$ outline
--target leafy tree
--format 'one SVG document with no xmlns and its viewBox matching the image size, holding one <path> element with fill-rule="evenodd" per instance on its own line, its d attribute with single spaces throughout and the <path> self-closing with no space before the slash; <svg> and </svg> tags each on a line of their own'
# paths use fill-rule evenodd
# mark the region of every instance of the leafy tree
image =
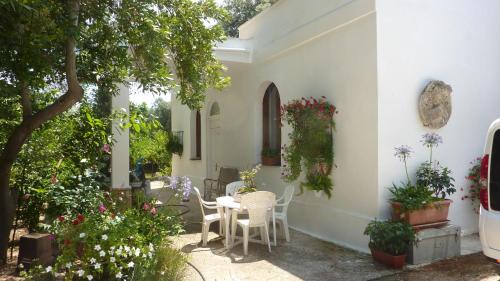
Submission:
<svg viewBox="0 0 500 281">
<path fill-rule="evenodd" d="M 155 102 L 152 107 L 152 112 L 158 119 L 164 130 L 168 132 L 172 131 L 171 130 L 171 109 L 170 102 L 168 102 L 160 98 L 155 101 Z"/>
<path fill-rule="evenodd" d="M 279 0 L 225 0 L 224 7 L 229 12 L 231 16 L 229 19 L 222 22 L 223 27 L 228 36 L 234 37 L 238 37 L 238 27 L 261 12 L 269 7 L 273 4 Z"/>
<path fill-rule="evenodd" d="M 222 22 L 226 13 L 211 0 L 202 1 L 180 0 L 0 0 L 0 93 L 2 102 L 9 104 L 12 110 L 2 122 L 1 132 L 3 148 L 0 157 L 0 261 L 5 262 L 9 233 L 17 200 L 15 190 L 9 189 L 11 169 L 23 146 L 36 129 L 75 105 L 96 86 L 104 97 L 117 92 L 117 83 L 125 83 L 131 77 L 138 81 L 143 89 L 154 93 L 175 90 L 178 100 L 192 108 L 200 108 L 204 99 L 204 93 L 209 87 L 221 88 L 229 82 L 222 75 L 223 67 L 211 53 L 215 43 L 224 39 L 224 33 L 219 25 L 207 26 L 206 21 Z"/>
</svg>

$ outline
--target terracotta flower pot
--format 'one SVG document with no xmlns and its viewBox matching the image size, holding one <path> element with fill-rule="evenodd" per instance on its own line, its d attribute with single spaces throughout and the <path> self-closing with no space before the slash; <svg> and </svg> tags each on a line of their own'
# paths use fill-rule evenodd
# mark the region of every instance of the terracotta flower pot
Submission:
<svg viewBox="0 0 500 281">
<path fill-rule="evenodd" d="M 261 156 L 261 161 L 262 165 L 267 166 L 280 166 L 281 164 L 281 160 L 280 156 Z"/>
<path fill-rule="evenodd" d="M 421 209 L 410 211 L 402 212 L 401 210 L 402 204 L 398 202 L 392 202 L 393 214 L 392 212 L 393 220 L 404 220 L 411 225 L 417 225 L 428 224 L 446 221 L 448 217 L 449 207 L 452 201 L 448 199 L 445 200 L 434 202 Z"/>
<path fill-rule="evenodd" d="M 406 258 L 407 254 L 402 255 L 394 256 L 377 249 L 370 247 L 371 252 L 372 256 L 375 260 L 392 268 L 398 269 L 404 267 Z"/>
</svg>

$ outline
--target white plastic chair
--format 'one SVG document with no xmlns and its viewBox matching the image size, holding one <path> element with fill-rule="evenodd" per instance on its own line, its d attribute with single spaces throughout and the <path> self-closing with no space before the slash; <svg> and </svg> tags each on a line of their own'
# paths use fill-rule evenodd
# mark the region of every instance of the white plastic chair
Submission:
<svg viewBox="0 0 500 281">
<path fill-rule="evenodd" d="M 286 187 L 284 192 L 282 196 L 276 201 L 275 208 L 279 209 L 279 211 L 275 211 L 275 218 L 280 225 L 281 230 L 284 232 L 286 240 L 288 243 L 290 241 L 289 228 L 288 229 L 287 214 L 287 210 L 290 203 L 293 198 L 294 191 L 294 187 L 290 185 Z"/>
<path fill-rule="evenodd" d="M 197 196 L 200 203 L 200 206 L 203 218 L 202 227 L 202 245 L 206 247 L 208 237 L 209 227 L 212 222 L 219 221 L 219 234 L 223 236 L 223 227 L 224 217 L 222 213 L 222 209 L 218 207 L 216 202 L 208 202 L 203 200 L 200 192 L 198 188 L 194 187 Z M 217 213 L 209 214 L 205 214 L 204 208 L 209 209 L 213 209 L 217 210 Z"/>
<path fill-rule="evenodd" d="M 236 182 L 232 182 L 227 185 L 226 186 L 226 190 L 225 192 L 226 196 L 234 196 L 237 191 L 242 187 L 244 186 L 244 181 L 234 181 Z"/>
<path fill-rule="evenodd" d="M 232 243 L 234 244 L 236 229 L 237 225 L 241 226 L 243 230 L 244 255 L 248 255 L 249 228 L 255 227 L 264 228 L 263 230 L 264 237 L 260 237 L 267 242 L 269 252 L 271 252 L 271 244 L 269 236 L 269 221 L 272 214 L 272 209 L 275 202 L 275 194 L 267 191 L 257 191 L 242 196 L 240 206 L 240 210 L 233 210 L 232 227 Z M 248 212 L 248 219 L 237 219 L 237 212 L 244 210 Z"/>
</svg>

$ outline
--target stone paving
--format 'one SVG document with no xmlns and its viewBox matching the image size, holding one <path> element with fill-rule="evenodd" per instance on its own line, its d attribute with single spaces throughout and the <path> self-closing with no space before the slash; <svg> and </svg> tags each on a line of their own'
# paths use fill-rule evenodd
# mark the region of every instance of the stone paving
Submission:
<svg viewBox="0 0 500 281">
<path fill-rule="evenodd" d="M 483 281 L 500 280 L 500 276 L 497 271 L 498 266 L 489 262 L 481 254 L 470 254 L 479 251 L 479 246 L 477 236 L 467 236 L 462 241 L 462 254 L 470 255 L 425 266 L 409 266 L 402 270 L 392 270 L 373 261 L 370 255 L 344 248 L 315 238 L 297 231 L 291 230 L 291 242 L 287 243 L 283 238 L 279 236 L 277 247 L 272 247 L 272 252 L 268 253 L 267 246 L 259 244 L 249 243 L 249 255 L 244 257 L 242 245 L 238 245 L 230 250 L 224 250 L 222 238 L 215 233 L 218 228 L 216 224 L 212 225 L 207 247 L 201 247 L 200 221 L 201 213 L 197 199 L 193 197 L 187 204 L 191 210 L 185 217 L 187 225 L 187 233 L 182 235 L 175 240 L 175 245 L 189 256 L 190 262 L 204 276 L 205 280 L 231 281 L 250 280 L 374 280 L 479 280 Z M 186 280 L 192 281 L 203 280 L 197 272 L 190 266 Z"/>
</svg>

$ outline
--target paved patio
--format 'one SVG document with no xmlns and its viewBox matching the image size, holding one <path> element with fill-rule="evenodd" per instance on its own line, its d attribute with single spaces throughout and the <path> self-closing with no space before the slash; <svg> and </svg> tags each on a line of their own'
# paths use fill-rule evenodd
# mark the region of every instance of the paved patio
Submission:
<svg viewBox="0 0 500 281">
<path fill-rule="evenodd" d="M 207 247 L 201 247 L 201 227 L 200 223 L 201 213 L 197 199 L 193 196 L 187 204 L 190 208 L 190 212 L 184 216 L 187 223 L 187 233 L 177 238 L 174 245 L 189 255 L 191 264 L 199 270 L 206 280 L 232 280 L 331 280 L 369 280 L 373 279 L 388 280 L 442 280 L 440 279 L 427 279 L 426 276 L 430 276 L 426 266 L 410 266 L 404 270 L 392 270 L 373 261 L 370 255 L 348 249 L 326 242 L 296 231 L 291 230 L 291 242 L 287 243 L 282 236 L 278 236 L 278 247 L 272 247 L 272 253 L 268 253 L 267 246 L 253 243 L 249 244 L 249 256 L 243 256 L 243 248 L 240 244 L 229 250 L 224 249 L 222 238 L 215 233 L 218 229 L 217 223 L 212 226 Z M 477 236 L 467 236 L 462 239 L 462 254 L 470 254 L 480 251 Z M 496 276 L 494 268 L 490 268 L 485 259 L 477 255 L 472 255 L 475 264 L 482 263 L 484 267 L 490 270 L 485 272 L 484 276 Z M 186 280 L 203 280 L 195 270 L 190 267 Z M 459 259 L 447 261 L 448 267 L 460 264 Z M 459 265 L 464 270 L 469 267 L 472 274 L 477 267 L 463 266 Z M 443 276 L 441 271 L 430 265 L 439 276 Z M 158 190 L 153 186 L 153 192 L 158 194 Z M 463 280 L 484 280 L 472 278 Z M 425 275 L 419 275 L 419 271 L 425 273 Z M 160 194 L 160 198 L 165 196 Z"/>
</svg>

